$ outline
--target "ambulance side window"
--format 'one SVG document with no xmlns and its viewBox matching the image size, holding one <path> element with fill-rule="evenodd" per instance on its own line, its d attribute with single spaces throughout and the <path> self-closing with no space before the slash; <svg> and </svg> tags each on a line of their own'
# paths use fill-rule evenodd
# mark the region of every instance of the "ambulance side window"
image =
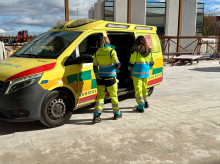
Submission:
<svg viewBox="0 0 220 164">
<path fill-rule="evenodd" d="M 64 66 L 73 65 L 73 64 L 77 64 L 76 61 L 76 48 L 68 58 L 64 64 Z"/>
<path fill-rule="evenodd" d="M 79 48 L 80 56 L 84 55 L 84 54 L 88 55 L 92 55 L 93 56 L 100 46 L 100 40 L 103 35 L 102 33 L 98 33 L 90 35 L 86 38 L 79 44 Z"/>
<path fill-rule="evenodd" d="M 80 57 L 84 56 L 93 56 L 98 49 L 99 49 L 100 45 L 100 40 L 103 35 L 102 33 L 98 33 L 90 35 L 84 39 L 72 53 L 68 58 L 65 63 L 64 66 L 73 65 L 73 64 L 88 63 L 88 60 L 87 62 L 83 62 L 80 58 Z"/>
</svg>

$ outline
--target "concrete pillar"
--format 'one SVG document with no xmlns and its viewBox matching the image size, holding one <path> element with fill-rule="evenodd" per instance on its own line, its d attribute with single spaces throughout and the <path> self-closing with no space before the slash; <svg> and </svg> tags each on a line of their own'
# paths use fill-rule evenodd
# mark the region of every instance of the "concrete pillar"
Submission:
<svg viewBox="0 0 220 164">
<path fill-rule="evenodd" d="M 197 0 L 183 0 L 182 17 L 182 29 L 181 36 L 195 36 L 196 32 L 196 26 L 197 6 Z M 178 26 L 179 6 L 179 0 L 166 0 L 166 18 L 165 35 L 168 36 L 177 36 L 178 34 Z M 192 39 L 181 39 L 181 46 L 184 47 L 185 47 L 193 41 Z M 170 43 L 170 52 L 176 52 L 177 47 L 174 43 Z M 189 47 L 188 46 L 187 51 L 191 52 L 194 51 L 195 45 L 193 47 L 193 45 Z M 176 40 L 172 40 L 176 42 L 178 41 Z"/>
<path fill-rule="evenodd" d="M 177 36 L 178 34 L 178 23 L 179 7 L 179 0 L 166 0 L 166 15 L 165 32 L 165 36 Z M 172 52 L 176 52 L 177 46 L 175 43 L 171 42 L 170 43 L 169 51 Z M 168 46 L 167 49 L 164 51 L 168 52 Z M 176 38 L 175 40 L 172 41 L 177 42 Z"/>
<path fill-rule="evenodd" d="M 87 17 L 90 19 L 94 19 L 94 7 L 91 7 L 88 13 L 89 16 Z"/>
<path fill-rule="evenodd" d="M 196 32 L 196 26 L 197 10 L 197 0 L 183 0 L 183 7 L 182 24 L 182 36 L 195 36 Z"/>
<path fill-rule="evenodd" d="M 114 21 L 117 22 L 127 23 L 128 6 L 128 0 L 114 0 Z"/>
<path fill-rule="evenodd" d="M 95 19 L 99 19 L 102 20 L 104 16 L 103 7 L 103 3 L 101 2 L 97 2 L 99 3 L 95 3 L 94 8 L 94 17 Z"/>
<path fill-rule="evenodd" d="M 178 23 L 179 7 L 179 0 L 166 0 L 166 15 L 165 32 L 165 36 L 177 36 L 178 34 Z"/>
<path fill-rule="evenodd" d="M 197 9 L 197 0 L 183 0 L 183 6 L 182 23 L 182 29 L 181 36 L 195 36 L 196 34 L 196 27 Z M 181 39 L 181 46 L 184 47 L 185 47 L 192 43 L 195 39 Z M 188 47 L 186 51 L 193 52 L 197 43 L 196 41 L 195 43 Z"/>
<path fill-rule="evenodd" d="M 145 25 L 146 23 L 146 0 L 131 0 L 131 23 L 134 24 L 138 24 Z"/>
</svg>

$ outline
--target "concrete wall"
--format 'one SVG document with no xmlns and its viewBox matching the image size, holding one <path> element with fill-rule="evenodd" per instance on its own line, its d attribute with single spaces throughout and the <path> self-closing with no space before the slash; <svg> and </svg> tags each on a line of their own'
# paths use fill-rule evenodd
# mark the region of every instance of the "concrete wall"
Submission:
<svg viewBox="0 0 220 164">
<path fill-rule="evenodd" d="M 114 21 L 117 22 L 127 23 L 128 6 L 128 0 L 114 0 Z"/>
<path fill-rule="evenodd" d="M 89 14 L 88 18 L 90 19 L 94 19 L 94 7 L 93 8 L 92 6 L 88 12 L 88 16 Z"/>
<path fill-rule="evenodd" d="M 216 45 L 217 43 L 218 45 L 218 39 L 206 38 L 204 39 L 203 40 L 204 43 L 201 45 L 201 47 L 200 51 L 202 55 L 203 54 L 209 55 L 214 53 L 216 51 L 214 50 L 210 47 L 215 47 Z M 216 49 L 219 47 L 214 48 Z"/>
<path fill-rule="evenodd" d="M 144 25 L 146 24 L 146 1 L 144 0 L 131 0 L 131 23 L 135 24 L 139 24 Z"/>
<path fill-rule="evenodd" d="M 103 3 L 101 2 L 97 2 L 99 3 L 95 3 L 94 8 L 94 19 L 103 19 L 104 15 L 103 8 Z"/>
</svg>

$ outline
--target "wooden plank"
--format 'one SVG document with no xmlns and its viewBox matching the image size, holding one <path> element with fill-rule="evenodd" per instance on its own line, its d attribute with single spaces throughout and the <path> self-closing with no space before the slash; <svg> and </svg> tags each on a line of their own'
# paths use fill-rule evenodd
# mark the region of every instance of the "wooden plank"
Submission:
<svg viewBox="0 0 220 164">
<path fill-rule="evenodd" d="M 194 52 L 171 52 L 167 53 L 162 53 L 166 55 L 167 54 L 194 54 Z"/>
<path fill-rule="evenodd" d="M 203 57 L 201 56 L 203 55 L 182 55 L 174 57 L 171 59 L 185 60 L 195 60 Z"/>
</svg>

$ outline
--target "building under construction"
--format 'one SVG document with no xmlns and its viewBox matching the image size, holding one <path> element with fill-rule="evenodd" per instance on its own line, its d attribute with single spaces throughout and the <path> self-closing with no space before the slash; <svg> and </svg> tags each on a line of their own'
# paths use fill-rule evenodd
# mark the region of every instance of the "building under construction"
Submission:
<svg viewBox="0 0 220 164">
<path fill-rule="evenodd" d="M 181 29 L 181 36 L 190 36 L 201 35 L 202 31 L 204 12 L 204 3 L 199 2 L 196 0 L 167 0 L 164 2 L 149 2 L 146 0 L 98 0 L 91 8 L 89 11 L 89 18 L 94 19 L 99 19 L 127 23 L 139 24 L 157 26 L 157 31 L 159 35 L 172 36 L 178 36 L 179 30 L 177 29 Z"/>
</svg>

